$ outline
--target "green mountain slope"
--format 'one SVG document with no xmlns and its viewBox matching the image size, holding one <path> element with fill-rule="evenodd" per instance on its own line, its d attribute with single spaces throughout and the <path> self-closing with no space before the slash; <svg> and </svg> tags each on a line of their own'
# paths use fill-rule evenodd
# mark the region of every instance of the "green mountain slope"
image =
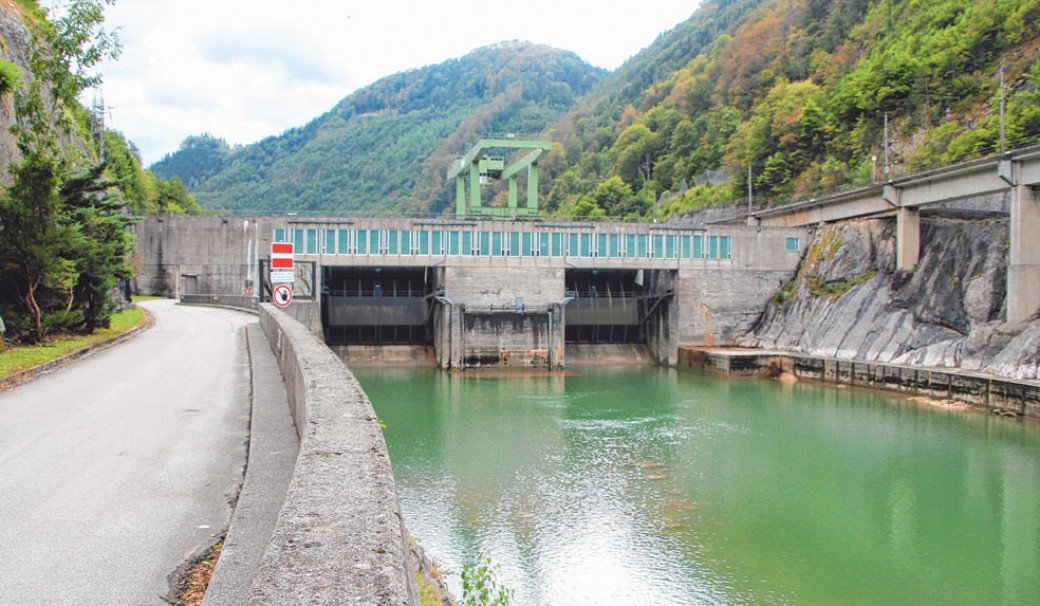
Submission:
<svg viewBox="0 0 1040 606">
<path fill-rule="evenodd" d="M 563 216 L 650 215 L 652 200 L 662 201 L 658 213 L 668 214 L 744 197 L 750 168 L 757 199 L 782 200 L 895 176 L 919 167 L 993 152 L 999 147 L 999 73 L 1003 65 L 1006 83 L 1007 135 L 1010 147 L 1040 138 L 1040 0 L 988 0 L 972 3 L 955 0 L 769 0 L 711 3 L 609 77 L 559 124 L 574 135 L 566 144 L 569 165 L 549 182 L 548 209 Z M 659 67 L 676 63 L 655 60 L 684 43 L 691 56 L 671 72 Z M 887 155 L 884 146 L 886 117 L 889 124 Z"/>
<path fill-rule="evenodd" d="M 421 211 L 446 207 L 450 194 L 443 178 L 451 158 L 485 133 L 505 132 L 538 133 L 550 126 L 604 75 L 572 53 L 527 43 L 513 42 L 482 48 L 462 58 L 390 76 L 349 96 L 328 112 L 304 126 L 235 150 L 211 137 L 192 137 L 179 149 L 151 167 L 156 175 L 182 178 L 203 206 L 233 210 L 276 211 L 400 210 Z"/>
</svg>

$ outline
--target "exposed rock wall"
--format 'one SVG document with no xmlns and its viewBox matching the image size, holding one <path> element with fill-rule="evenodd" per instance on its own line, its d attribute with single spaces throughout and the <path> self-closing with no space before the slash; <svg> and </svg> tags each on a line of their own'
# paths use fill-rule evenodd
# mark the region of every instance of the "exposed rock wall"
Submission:
<svg viewBox="0 0 1040 606">
<path fill-rule="evenodd" d="M 779 349 L 819 356 L 977 370 L 1017 379 L 1040 379 L 1040 320 L 1012 325 L 1004 322 L 1008 237 L 1008 222 L 991 220 L 970 222 L 939 219 L 922 220 L 921 260 L 913 272 L 895 272 L 895 220 L 877 219 L 826 225 L 817 232 L 794 281 L 772 299 L 754 328 L 740 340 L 741 345 Z"/>
</svg>

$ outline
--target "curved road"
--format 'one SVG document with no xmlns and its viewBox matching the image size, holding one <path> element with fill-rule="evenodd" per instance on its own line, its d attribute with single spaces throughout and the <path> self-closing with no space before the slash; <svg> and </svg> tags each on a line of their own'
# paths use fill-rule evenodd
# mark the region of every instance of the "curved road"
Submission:
<svg viewBox="0 0 1040 606">
<path fill-rule="evenodd" d="M 249 368 L 244 328 L 256 317 L 228 310 L 179 306 L 170 301 L 154 301 L 143 304 L 156 317 L 156 325 L 138 336 L 35 381 L 0 394 L 0 605 L 162 605 L 171 595 L 171 576 L 191 557 L 213 542 L 212 536 L 226 527 L 231 513 L 230 501 L 242 480 L 249 420 Z"/>
</svg>

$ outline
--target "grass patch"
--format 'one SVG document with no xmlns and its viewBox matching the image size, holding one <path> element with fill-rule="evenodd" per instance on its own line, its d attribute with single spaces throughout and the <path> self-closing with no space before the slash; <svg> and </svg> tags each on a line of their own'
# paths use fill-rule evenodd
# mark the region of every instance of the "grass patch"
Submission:
<svg viewBox="0 0 1040 606">
<path fill-rule="evenodd" d="M 796 285 L 796 281 L 790 281 L 779 291 L 773 295 L 770 302 L 781 305 L 787 302 L 792 298 Z"/>
<path fill-rule="evenodd" d="M 123 333 L 142 324 L 146 317 L 144 311 L 134 306 L 113 315 L 109 328 L 99 330 L 90 335 L 81 335 L 57 336 L 46 343 L 34 346 L 10 347 L 0 352 L 0 379 L 13 374 L 56 359 Z"/>
<path fill-rule="evenodd" d="M 848 281 L 827 284 L 812 290 L 812 294 L 817 297 L 828 296 L 835 300 L 856 286 L 860 285 L 876 276 L 876 271 L 868 271 Z"/>
</svg>

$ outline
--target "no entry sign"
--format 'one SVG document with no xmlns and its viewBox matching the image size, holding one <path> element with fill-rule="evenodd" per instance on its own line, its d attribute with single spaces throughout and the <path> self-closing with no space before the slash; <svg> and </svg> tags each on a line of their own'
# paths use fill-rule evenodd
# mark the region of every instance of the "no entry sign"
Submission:
<svg viewBox="0 0 1040 606">
<path fill-rule="evenodd" d="M 291 287 L 287 284 L 277 284 L 272 291 L 272 299 L 274 304 L 278 307 L 283 308 L 288 307 L 291 302 L 293 297 Z"/>
<path fill-rule="evenodd" d="M 271 244 L 270 267 L 270 277 L 272 283 L 290 283 L 294 282 L 294 244 L 291 242 L 274 242 Z"/>
<path fill-rule="evenodd" d="M 281 270 L 292 270 L 294 266 L 294 244 L 291 242 L 275 242 L 271 244 L 271 268 Z"/>
</svg>

